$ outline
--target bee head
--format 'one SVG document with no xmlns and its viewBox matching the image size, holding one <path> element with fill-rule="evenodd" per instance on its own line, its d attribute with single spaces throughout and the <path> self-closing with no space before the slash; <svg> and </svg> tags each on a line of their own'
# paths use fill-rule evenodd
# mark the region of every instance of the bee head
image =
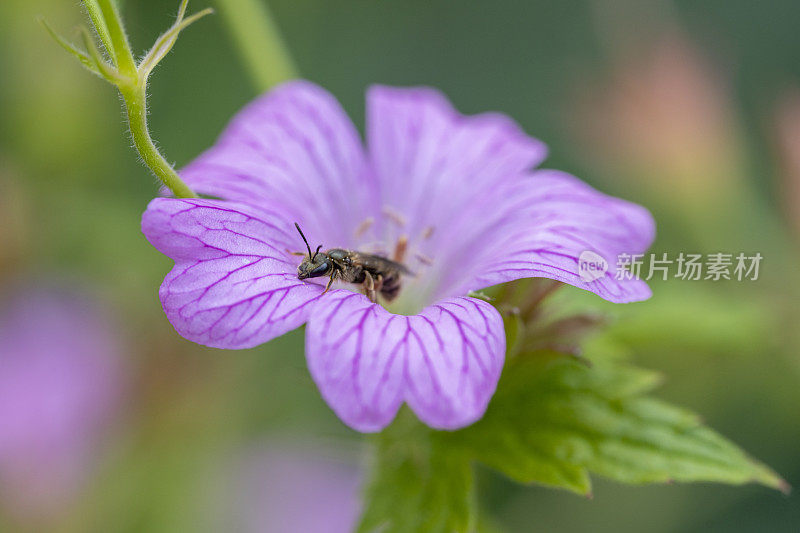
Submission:
<svg viewBox="0 0 800 533">
<path fill-rule="evenodd" d="M 327 255 L 315 253 L 311 258 L 304 258 L 298 268 L 298 279 L 305 279 L 325 276 L 329 274 L 332 269 L 327 257 Z"/>
<path fill-rule="evenodd" d="M 305 279 L 325 276 L 329 274 L 332 269 L 332 266 L 327 255 L 318 253 L 323 245 L 318 246 L 316 250 L 313 254 L 307 240 L 301 230 L 298 223 L 294 223 L 297 229 L 306 244 L 309 254 L 301 263 L 298 267 L 298 279 Z"/>
</svg>

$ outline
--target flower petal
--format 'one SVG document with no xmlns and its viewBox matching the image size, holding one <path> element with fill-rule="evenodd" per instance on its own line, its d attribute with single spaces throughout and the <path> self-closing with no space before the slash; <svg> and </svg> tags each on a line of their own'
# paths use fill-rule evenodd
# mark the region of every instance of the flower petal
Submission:
<svg viewBox="0 0 800 533">
<path fill-rule="evenodd" d="M 326 242 L 331 246 L 352 246 L 355 230 L 376 206 L 377 186 L 366 170 L 364 151 L 356 129 L 334 97 L 322 88 L 306 81 L 292 81 L 279 86 L 247 106 L 234 118 L 215 145 L 181 171 L 182 178 L 199 193 L 280 211 L 287 220 L 300 222 L 311 240 Z"/>
<path fill-rule="evenodd" d="M 485 244 L 478 254 L 473 253 L 471 257 L 477 271 L 468 288 L 476 289 L 526 277 L 543 277 L 557 280 L 592 292 L 611 302 L 624 303 L 647 299 L 652 294 L 644 282 L 638 279 L 616 279 L 616 268 L 620 254 L 641 254 L 649 247 L 655 237 L 655 224 L 649 212 L 642 207 L 601 193 L 574 177 L 559 171 L 546 170 L 537 172 L 520 182 L 515 191 L 507 193 L 509 199 L 504 207 L 498 206 L 495 229 L 483 237 Z M 581 278 L 578 267 L 580 255 L 584 252 L 592 252 L 605 259 L 608 269 L 600 278 L 589 282 Z"/>
<path fill-rule="evenodd" d="M 505 354 L 505 335 L 502 318 L 496 309 L 484 301 L 472 298 L 461 297 L 447 300 L 426 308 L 420 315 L 409 317 L 410 329 L 413 333 L 409 350 L 406 401 L 424 423 L 439 429 L 454 429 L 471 424 L 482 417 L 494 392 L 502 370 Z"/>
<path fill-rule="evenodd" d="M 159 198 L 152 201 L 143 216 L 141 229 L 149 241 L 161 252 L 175 260 L 175 265 L 162 284 L 159 295 L 168 318 L 179 334 L 191 341 L 209 346 L 232 349 L 254 347 L 301 325 L 307 318 L 311 305 L 323 290 L 319 285 L 298 281 L 296 273 L 296 261 L 292 261 L 285 250 L 295 244 L 291 226 L 277 216 L 241 204 L 212 200 Z"/>
<path fill-rule="evenodd" d="M 501 114 L 489 113 L 468 117 L 459 114 L 440 92 L 427 88 L 401 89 L 375 85 L 367 94 L 367 136 L 371 161 L 381 186 L 381 204 L 402 216 L 408 222 L 405 228 L 388 227 L 383 238 L 392 243 L 402 232 L 412 237 L 424 231 L 426 227 L 445 228 L 450 220 L 469 212 L 474 226 L 480 224 L 473 208 L 481 203 L 482 195 L 504 181 L 513 180 L 543 160 L 547 149 L 541 142 L 527 136 L 513 120 Z M 431 249 L 437 249 L 438 243 L 431 243 Z"/>
<path fill-rule="evenodd" d="M 390 423 L 403 401 L 407 402 L 422 421 L 434 428 L 453 429 L 471 424 L 482 416 L 494 391 L 502 369 L 505 352 L 505 338 L 501 316 L 490 304 L 471 298 L 454 298 L 431 306 L 414 316 L 394 315 L 360 294 L 338 290 L 324 295 L 310 316 L 306 334 L 306 351 L 310 371 L 325 400 L 346 424 L 362 432 L 379 431 Z"/>
</svg>

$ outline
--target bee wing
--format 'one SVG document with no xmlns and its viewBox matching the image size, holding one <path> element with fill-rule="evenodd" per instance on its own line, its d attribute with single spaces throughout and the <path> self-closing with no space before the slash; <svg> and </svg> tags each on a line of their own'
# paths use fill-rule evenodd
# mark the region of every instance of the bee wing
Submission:
<svg viewBox="0 0 800 533">
<path fill-rule="evenodd" d="M 416 275 L 404 265 L 381 256 L 359 252 L 354 252 L 353 260 L 361 264 L 368 269 L 377 271 L 394 270 L 411 277 Z"/>
</svg>

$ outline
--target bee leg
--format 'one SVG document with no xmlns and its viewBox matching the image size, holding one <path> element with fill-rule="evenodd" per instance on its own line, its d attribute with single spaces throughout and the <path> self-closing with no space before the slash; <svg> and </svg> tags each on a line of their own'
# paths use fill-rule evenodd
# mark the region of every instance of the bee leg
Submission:
<svg viewBox="0 0 800 533">
<path fill-rule="evenodd" d="M 369 300 L 374 303 L 377 303 L 377 292 L 375 288 L 375 284 L 374 279 L 369 272 L 365 272 L 365 279 L 363 283 L 363 287 L 366 295 Z"/>
<path fill-rule="evenodd" d="M 291 251 L 287 249 L 284 251 L 289 254 L 295 256 L 304 256 L 308 255 L 304 252 L 301 252 Z"/>
<path fill-rule="evenodd" d="M 336 277 L 336 272 L 332 273 L 327 284 L 326 285 L 325 289 L 322 294 L 324 294 L 323 295 L 329 291 Z"/>
</svg>

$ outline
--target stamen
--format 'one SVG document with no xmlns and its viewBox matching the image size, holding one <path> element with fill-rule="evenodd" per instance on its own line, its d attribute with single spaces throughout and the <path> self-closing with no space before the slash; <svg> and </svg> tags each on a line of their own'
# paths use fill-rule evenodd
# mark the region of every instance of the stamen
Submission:
<svg viewBox="0 0 800 533">
<path fill-rule="evenodd" d="M 395 249 L 393 256 L 393 260 L 399 263 L 403 263 L 408 246 L 408 238 L 405 234 L 399 237 L 399 238 L 396 244 Z"/>
<path fill-rule="evenodd" d="M 435 230 L 436 229 L 432 226 L 427 226 L 423 231 L 421 237 L 425 240 L 429 239 L 433 234 Z"/>
<path fill-rule="evenodd" d="M 360 223 L 361 224 L 356 228 L 355 233 L 355 238 L 360 238 L 371 228 L 374 223 L 374 217 L 369 217 Z"/>
<path fill-rule="evenodd" d="M 382 206 L 382 213 L 402 228 L 406 226 L 406 220 L 404 216 L 400 212 L 389 206 Z"/>
<path fill-rule="evenodd" d="M 416 254 L 415 252 L 415 258 L 420 262 L 428 266 L 432 265 L 433 264 L 433 260 L 429 257 L 421 253 L 417 252 Z"/>
</svg>

